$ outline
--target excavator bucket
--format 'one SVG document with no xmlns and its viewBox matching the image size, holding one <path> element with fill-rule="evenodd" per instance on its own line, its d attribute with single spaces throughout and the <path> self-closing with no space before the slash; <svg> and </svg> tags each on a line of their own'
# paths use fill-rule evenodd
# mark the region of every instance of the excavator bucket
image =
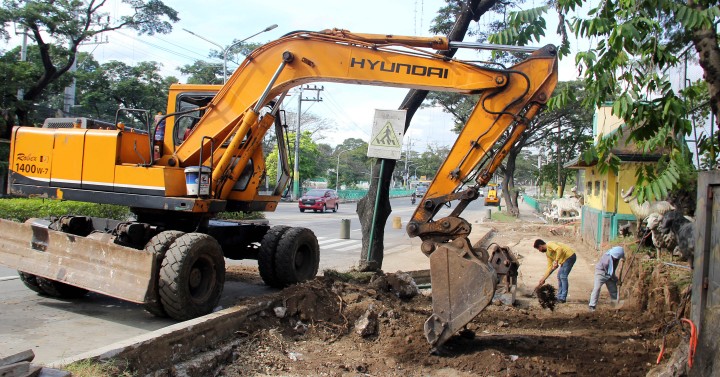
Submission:
<svg viewBox="0 0 720 377">
<path fill-rule="evenodd" d="M 426 321 L 424 327 L 425 335 L 430 345 L 436 348 L 442 345 L 454 334 L 474 318 L 491 302 L 496 288 L 497 274 L 489 264 L 487 254 L 481 250 L 472 248 L 468 239 L 463 237 L 448 243 L 439 244 L 430 256 L 433 314 Z"/>
</svg>

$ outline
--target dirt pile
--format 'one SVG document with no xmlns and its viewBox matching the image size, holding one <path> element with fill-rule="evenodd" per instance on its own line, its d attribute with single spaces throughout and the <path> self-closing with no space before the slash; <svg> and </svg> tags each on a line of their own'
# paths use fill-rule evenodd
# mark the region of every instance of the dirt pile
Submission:
<svg viewBox="0 0 720 377">
<path fill-rule="evenodd" d="M 517 300 L 514 306 L 491 305 L 445 344 L 441 354 L 431 354 L 423 333 L 423 324 L 432 313 L 430 290 L 419 291 L 403 274 L 364 275 L 365 279 L 342 273 L 328 273 L 310 282 L 290 287 L 271 296 L 272 304 L 236 329 L 234 340 L 222 350 L 222 365 L 203 375 L 236 376 L 541 376 L 645 376 L 655 363 L 666 324 L 677 315 L 682 284 L 688 277 L 639 253 L 635 258 L 628 252 L 628 268 L 624 268 L 624 281 L 621 290 L 625 304 L 618 307 L 611 305 L 605 292 L 597 311 L 589 313 L 587 297 L 592 286 L 592 267 L 598 255 L 574 238 L 571 227 L 552 227 L 509 223 L 508 229 L 500 229 L 493 241 L 520 250 L 522 255 Z M 544 258 L 532 249 L 532 243 L 537 237 L 557 240 L 572 245 L 581 257 L 571 275 L 571 301 L 557 304 L 554 311 L 542 307 L 532 295 L 532 288 L 545 267 Z M 232 279 L 256 281 L 258 274 L 251 268 L 228 271 Z M 680 338 L 671 333 L 668 339 L 667 359 Z"/>
<path fill-rule="evenodd" d="M 608 376 L 644 376 L 657 354 L 657 334 L 655 322 L 632 311 L 580 312 L 571 306 L 561 306 L 554 312 L 541 308 L 529 299 L 520 302 L 518 307 L 490 306 L 468 325 L 468 330 L 448 341 L 442 355 L 431 355 L 422 331 L 424 321 L 432 312 L 430 299 L 425 294 L 402 300 L 384 284 L 361 284 L 320 277 L 312 282 L 292 287 L 283 291 L 273 310 L 262 313 L 237 332 L 239 340 L 233 351 L 234 361 L 217 372 L 221 376 L 243 376 L 266 375 L 303 376 L 318 375 L 333 376 L 375 375 L 432 376 L 495 375 L 526 376 L 551 375 Z M 355 331 L 368 313 L 373 313 L 377 323 L 372 332 Z"/>
</svg>

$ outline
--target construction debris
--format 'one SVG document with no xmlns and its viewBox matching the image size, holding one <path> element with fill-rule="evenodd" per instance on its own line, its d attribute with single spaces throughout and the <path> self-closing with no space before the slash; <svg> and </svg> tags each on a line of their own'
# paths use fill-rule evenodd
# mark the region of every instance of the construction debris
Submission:
<svg viewBox="0 0 720 377">
<path fill-rule="evenodd" d="M 33 350 L 27 350 L 19 353 L 3 357 L 0 357 L 0 376 L 7 377 L 24 377 L 28 376 L 47 377 L 70 377 L 72 373 L 56 369 L 48 368 L 32 364 L 31 362 L 35 357 Z"/>
</svg>

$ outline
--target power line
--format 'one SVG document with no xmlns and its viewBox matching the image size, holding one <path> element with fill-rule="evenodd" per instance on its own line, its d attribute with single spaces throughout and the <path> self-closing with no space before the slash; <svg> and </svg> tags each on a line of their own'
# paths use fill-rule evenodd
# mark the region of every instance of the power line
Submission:
<svg viewBox="0 0 720 377">
<path fill-rule="evenodd" d="M 206 59 L 207 58 L 200 59 L 171 49 L 140 39 L 126 34 L 116 30 L 115 32 L 122 36 L 147 45 L 154 48 L 154 49 L 164 51 L 182 58 L 189 60 L 193 62 L 200 60 Z M 195 53 L 197 56 L 203 56 L 199 53 Z M 215 63 L 214 61 L 209 63 Z M 187 50 L 191 52 L 191 50 Z"/>
</svg>

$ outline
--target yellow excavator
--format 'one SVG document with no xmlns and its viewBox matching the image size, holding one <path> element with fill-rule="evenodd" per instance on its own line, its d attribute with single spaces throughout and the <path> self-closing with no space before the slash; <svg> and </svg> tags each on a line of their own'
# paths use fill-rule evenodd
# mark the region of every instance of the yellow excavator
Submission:
<svg viewBox="0 0 720 377">
<path fill-rule="evenodd" d="M 69 215 L 50 220 L 30 219 L 24 224 L 0 220 L 0 263 L 18 270 L 25 285 L 36 292 L 57 297 L 79 297 L 89 290 L 144 305 L 151 313 L 183 320 L 210 313 L 217 304 L 224 285 L 225 259 L 257 259 L 260 274 L 267 285 L 282 287 L 314 278 L 318 272 L 319 249 L 316 237 L 310 229 L 257 222 L 229 222 L 214 219 L 222 211 L 274 211 L 290 179 L 280 106 L 289 89 L 311 82 L 332 82 L 443 91 L 480 96 L 474 110 L 407 225 L 408 235 L 422 239 L 421 251 L 430 258 L 433 312 L 425 325 L 425 334 L 432 347 L 440 346 L 489 304 L 495 289 L 498 273 L 488 262 L 487 251 L 472 246 L 468 238 L 472 226 L 459 215 L 484 187 L 516 141 L 547 102 L 557 82 L 556 47 L 549 45 L 538 49 L 449 41 L 443 37 L 414 37 L 353 33 L 346 30 L 334 29 L 317 32 L 295 32 L 255 49 L 223 86 L 173 85 L 170 89 L 163 139 L 157 143 L 147 110 L 123 109 L 135 119 L 146 119 L 142 128 L 120 122 L 106 123 L 83 119 L 49 122 L 43 128 L 15 127 L 12 134 L 8 191 L 14 195 L 123 205 L 130 206 L 135 218 L 123 222 Z M 527 59 L 511 67 L 490 67 L 473 62 L 446 58 L 434 52 L 453 48 L 500 49 L 531 53 Z M 272 126 L 276 131 L 280 154 L 280 176 L 272 193 L 259 190 L 266 177 L 262 139 Z M 452 200 L 458 202 L 450 216 L 435 219 L 437 212 Z"/>
</svg>

